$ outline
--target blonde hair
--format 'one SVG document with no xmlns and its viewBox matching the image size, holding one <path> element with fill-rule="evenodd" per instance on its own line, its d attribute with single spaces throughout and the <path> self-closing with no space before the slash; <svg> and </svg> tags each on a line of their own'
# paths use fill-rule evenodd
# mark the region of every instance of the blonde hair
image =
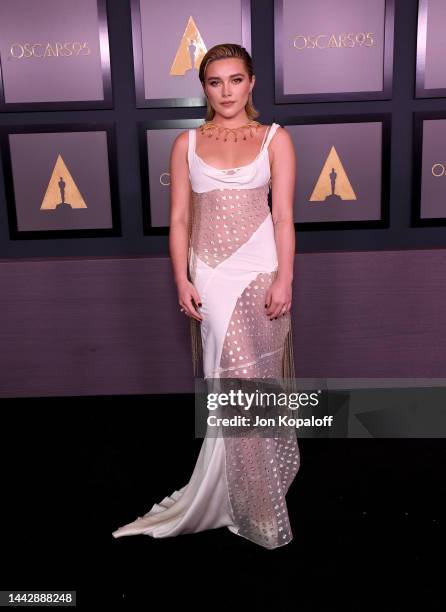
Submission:
<svg viewBox="0 0 446 612">
<path fill-rule="evenodd" d="M 216 45 L 207 51 L 201 62 L 199 70 L 199 77 L 204 89 L 205 81 L 205 73 L 208 66 L 211 62 L 221 59 L 232 58 L 242 59 L 250 80 L 252 79 L 253 73 L 253 67 L 252 58 L 245 48 L 237 44 L 227 43 Z M 250 120 L 256 119 L 260 114 L 255 107 L 252 100 L 252 93 L 250 91 L 247 104 L 245 106 L 245 110 Z M 214 117 L 215 111 L 207 99 L 206 121 L 211 121 Z"/>
</svg>

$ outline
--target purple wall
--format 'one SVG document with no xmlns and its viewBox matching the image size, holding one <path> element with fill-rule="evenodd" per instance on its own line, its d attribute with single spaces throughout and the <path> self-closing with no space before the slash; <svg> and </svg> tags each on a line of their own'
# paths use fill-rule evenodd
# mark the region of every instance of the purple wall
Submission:
<svg viewBox="0 0 446 612">
<path fill-rule="evenodd" d="M 0 260 L 0 280 L 2 291 L 0 303 L 0 397 L 169 393 L 193 391 L 188 320 L 180 313 L 169 259 L 154 257 L 109 258 Z M 300 377 L 446 377 L 446 249 L 428 250 L 308 253 L 296 255 L 293 310 L 296 375 Z"/>
</svg>

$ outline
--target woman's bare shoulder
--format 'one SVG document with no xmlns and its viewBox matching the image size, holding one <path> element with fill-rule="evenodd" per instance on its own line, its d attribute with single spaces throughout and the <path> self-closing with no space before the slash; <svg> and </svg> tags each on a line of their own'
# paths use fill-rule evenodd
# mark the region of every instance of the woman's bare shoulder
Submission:
<svg viewBox="0 0 446 612">
<path fill-rule="evenodd" d="M 285 127 L 283 127 L 278 124 L 277 123 L 278 126 L 272 139 L 271 142 L 275 144 L 272 145 L 274 149 L 274 145 L 275 146 L 286 143 L 288 144 L 292 142 L 292 140 L 291 136 Z"/>
<path fill-rule="evenodd" d="M 276 129 L 276 134 L 286 134 L 290 135 L 289 134 L 287 130 L 286 127 L 279 125 L 281 124 L 276 123 L 275 125 L 279 126 Z"/>
<path fill-rule="evenodd" d="M 171 149 L 171 153 L 174 158 L 178 156 L 187 160 L 188 146 L 189 142 L 188 129 L 178 134 L 174 140 Z"/>
<path fill-rule="evenodd" d="M 173 142 L 173 146 L 179 146 L 180 148 L 185 146 L 186 145 L 187 147 L 189 136 L 189 130 L 185 130 L 179 133 Z"/>
<path fill-rule="evenodd" d="M 285 127 L 279 126 L 276 130 L 271 141 L 270 147 L 271 151 L 271 163 L 273 164 L 276 159 L 282 160 L 289 158 L 294 158 L 295 152 L 294 143 L 290 134 Z"/>
</svg>

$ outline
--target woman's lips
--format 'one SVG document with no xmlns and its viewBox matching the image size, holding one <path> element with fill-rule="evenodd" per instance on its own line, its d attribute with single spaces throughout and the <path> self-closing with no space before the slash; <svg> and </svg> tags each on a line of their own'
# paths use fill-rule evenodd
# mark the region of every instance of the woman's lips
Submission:
<svg viewBox="0 0 446 612">
<path fill-rule="evenodd" d="M 232 102 L 224 102 L 221 104 L 225 106 L 229 106 L 233 104 L 234 104 L 233 100 Z"/>
</svg>

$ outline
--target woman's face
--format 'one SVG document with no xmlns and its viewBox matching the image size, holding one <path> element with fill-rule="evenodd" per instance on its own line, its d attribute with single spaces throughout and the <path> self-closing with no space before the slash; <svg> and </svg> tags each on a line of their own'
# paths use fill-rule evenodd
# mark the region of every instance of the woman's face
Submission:
<svg viewBox="0 0 446 612">
<path fill-rule="evenodd" d="M 255 77 L 253 74 L 251 82 L 246 71 L 243 60 L 238 58 L 226 58 L 213 61 L 207 66 L 205 77 L 204 90 L 212 107 L 217 115 L 227 119 L 242 114 L 246 117 L 245 106 L 248 100 L 249 94 L 253 89 L 255 81 Z M 233 102 L 225 106 L 224 102 Z"/>
</svg>

